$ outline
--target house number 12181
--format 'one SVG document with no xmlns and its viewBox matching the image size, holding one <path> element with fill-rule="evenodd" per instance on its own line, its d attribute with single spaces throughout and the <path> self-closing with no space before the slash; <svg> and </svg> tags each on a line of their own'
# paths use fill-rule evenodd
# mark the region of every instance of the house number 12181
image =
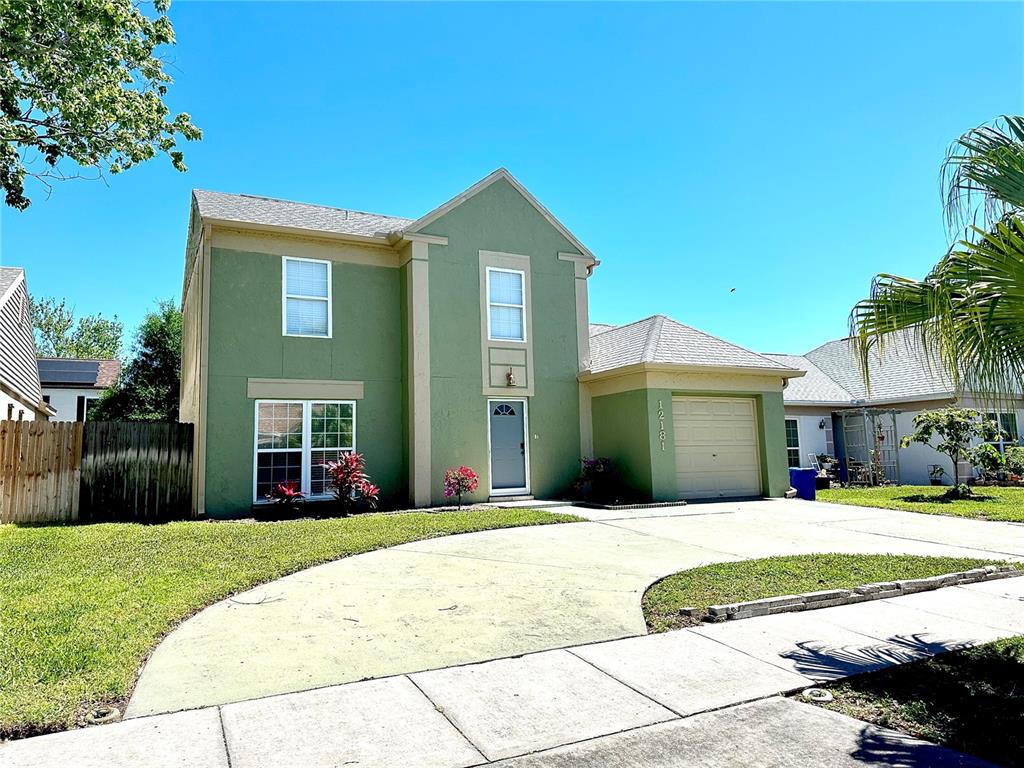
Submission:
<svg viewBox="0 0 1024 768">
<path fill-rule="evenodd" d="M 660 447 L 661 451 L 665 451 L 666 434 L 665 427 L 665 413 L 662 400 L 658 400 L 658 406 L 657 415 L 659 423 L 659 432 L 658 432 L 660 443 Z"/>
</svg>

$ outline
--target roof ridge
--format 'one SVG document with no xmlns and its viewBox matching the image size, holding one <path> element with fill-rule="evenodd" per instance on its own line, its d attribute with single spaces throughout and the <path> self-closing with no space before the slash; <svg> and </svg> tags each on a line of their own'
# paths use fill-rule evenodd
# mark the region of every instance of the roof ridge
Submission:
<svg viewBox="0 0 1024 768">
<path fill-rule="evenodd" d="M 193 192 L 202 192 L 239 197 L 276 203 L 283 203 L 313 207 L 328 210 L 339 211 L 377 217 L 413 221 L 410 217 L 372 212 L 351 208 L 314 203 L 245 193 L 236 193 L 194 188 Z"/>
<path fill-rule="evenodd" d="M 665 316 L 659 314 L 652 316 L 653 322 L 651 325 L 641 358 L 644 362 L 650 362 L 656 359 L 661 340 L 661 336 L 664 326 Z"/>
<path fill-rule="evenodd" d="M 612 327 L 595 335 L 600 335 L 607 332 L 621 330 L 653 319 L 659 315 L 651 315 L 646 317 L 620 325 Z"/>
<path fill-rule="evenodd" d="M 777 361 L 772 360 L 764 355 L 737 344 L 694 327 L 668 317 L 661 315 L 661 317 L 670 321 L 675 324 L 683 327 L 709 339 L 724 343 L 732 347 L 752 354 L 766 361 L 778 365 Z"/>
<path fill-rule="evenodd" d="M 36 360 L 43 360 L 54 361 L 61 360 L 91 362 L 122 362 L 117 358 L 89 358 L 41 356 L 37 356 Z"/>
</svg>

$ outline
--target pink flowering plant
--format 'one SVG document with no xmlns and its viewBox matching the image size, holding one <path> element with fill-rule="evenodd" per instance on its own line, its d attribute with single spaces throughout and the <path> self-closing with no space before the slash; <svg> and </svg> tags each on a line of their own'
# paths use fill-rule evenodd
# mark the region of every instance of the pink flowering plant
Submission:
<svg viewBox="0 0 1024 768">
<path fill-rule="evenodd" d="M 477 474 L 472 468 L 463 465 L 457 468 L 450 468 L 445 471 L 443 485 L 445 498 L 456 497 L 459 510 L 461 508 L 463 495 L 476 491 L 479 485 L 479 478 Z"/>
<path fill-rule="evenodd" d="M 336 461 L 329 461 L 322 465 L 330 479 L 330 485 L 343 514 L 350 514 L 362 506 L 375 510 L 381 488 L 371 483 L 365 469 L 363 454 L 353 452 L 344 454 Z"/>
<path fill-rule="evenodd" d="M 299 485 L 297 481 L 287 481 L 277 484 L 271 492 L 265 495 L 266 500 L 286 510 L 292 510 L 305 501 L 304 493 L 299 489 Z"/>
</svg>

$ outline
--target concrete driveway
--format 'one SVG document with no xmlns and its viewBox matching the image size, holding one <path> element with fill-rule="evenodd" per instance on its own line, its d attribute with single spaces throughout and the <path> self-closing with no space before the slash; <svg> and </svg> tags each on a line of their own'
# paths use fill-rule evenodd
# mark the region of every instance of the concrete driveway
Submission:
<svg viewBox="0 0 1024 768">
<path fill-rule="evenodd" d="M 843 552 L 945 555 L 1024 560 L 1024 526 L 865 508 L 779 500 L 765 500 L 640 510 L 628 514 L 566 508 L 591 522 L 475 533 L 420 542 L 348 558 L 299 572 L 207 608 L 172 632 L 155 651 L 142 673 L 126 715 L 132 717 L 233 702 L 371 678 L 428 670 L 646 633 L 639 601 L 648 584 L 669 573 L 710 563 L 785 554 Z"/>
</svg>

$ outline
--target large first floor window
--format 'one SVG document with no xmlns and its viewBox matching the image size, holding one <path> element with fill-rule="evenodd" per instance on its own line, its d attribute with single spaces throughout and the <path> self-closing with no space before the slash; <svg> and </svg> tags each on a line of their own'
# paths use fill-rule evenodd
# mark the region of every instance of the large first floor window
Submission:
<svg viewBox="0 0 1024 768">
<path fill-rule="evenodd" d="M 798 420 L 794 418 L 785 418 L 785 426 L 788 467 L 801 467 L 799 436 Z"/>
<path fill-rule="evenodd" d="M 328 461 L 337 460 L 343 453 L 355 450 L 355 401 L 256 401 L 255 473 L 254 482 L 254 501 L 263 501 L 279 483 L 294 483 L 309 497 L 322 497 L 330 494 L 330 488 L 323 465 Z"/>
</svg>

